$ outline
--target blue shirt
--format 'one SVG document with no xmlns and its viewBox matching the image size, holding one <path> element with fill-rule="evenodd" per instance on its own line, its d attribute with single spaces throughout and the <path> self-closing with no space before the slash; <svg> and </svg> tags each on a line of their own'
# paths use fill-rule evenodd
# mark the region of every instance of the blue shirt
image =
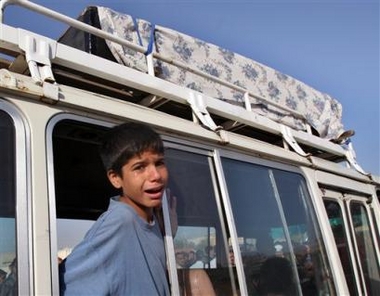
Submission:
<svg viewBox="0 0 380 296">
<path fill-rule="evenodd" d="M 170 295 L 167 278 L 165 252 L 163 238 L 157 222 L 150 224 L 145 221 L 127 204 L 111 199 L 108 210 L 101 215 L 85 236 L 82 242 L 75 247 L 72 252 L 60 266 L 60 289 L 62 295 Z"/>
</svg>

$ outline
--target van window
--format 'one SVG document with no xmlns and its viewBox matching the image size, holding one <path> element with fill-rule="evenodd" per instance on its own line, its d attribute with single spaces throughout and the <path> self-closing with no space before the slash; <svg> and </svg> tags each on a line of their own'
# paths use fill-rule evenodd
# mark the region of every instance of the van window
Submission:
<svg viewBox="0 0 380 296">
<path fill-rule="evenodd" d="M 62 260 L 67 256 L 75 245 L 81 241 L 84 235 L 101 213 L 107 209 L 110 197 L 117 194 L 107 179 L 98 151 L 98 147 L 100 138 L 107 128 L 99 125 L 67 119 L 58 122 L 54 127 L 52 136 L 53 146 L 53 152 L 56 214 L 57 222 L 58 255 Z"/>
<path fill-rule="evenodd" d="M 376 220 L 371 221 L 371 208 L 370 203 L 372 199 L 368 196 L 323 189 L 325 193 L 324 202 L 337 247 L 349 289 L 352 295 L 363 295 L 361 294 L 375 295 L 379 294 L 380 271 L 376 243 L 375 239 L 373 235 L 375 227 Z"/>
<path fill-rule="evenodd" d="M 351 295 L 358 295 L 358 289 L 355 278 L 355 275 L 349 249 L 348 238 L 345 230 L 347 226 L 344 219 L 342 209 L 339 203 L 333 200 L 325 199 L 324 203 L 332 230 L 334 235 L 335 242 L 338 249 L 339 256 L 341 261 L 349 290 Z"/>
<path fill-rule="evenodd" d="M 358 201 L 351 201 L 349 204 L 349 210 L 351 215 L 351 219 L 358 251 L 362 270 L 364 277 L 366 289 L 368 295 L 379 295 L 380 291 L 380 272 L 379 265 L 376 254 L 375 249 L 373 238 L 371 234 L 371 227 L 369 221 L 368 213 L 364 204 Z"/>
<path fill-rule="evenodd" d="M 0 269 L 2 270 L 0 273 L 0 285 L 4 293 L 6 289 L 10 294 L 3 294 L 6 295 L 17 295 L 17 276 L 16 247 L 16 182 L 15 178 L 16 174 L 15 167 L 16 164 L 15 157 L 16 146 L 15 129 L 13 121 L 9 115 L 3 111 L 0 110 L 0 194 Z"/>
<path fill-rule="evenodd" d="M 215 190 L 216 186 L 212 176 L 212 169 L 210 155 L 169 148 L 165 152 L 167 165 L 169 170 L 169 186 L 170 194 L 176 197 L 177 203 L 178 229 L 174 237 L 175 256 L 178 274 L 178 279 L 182 295 L 194 295 L 195 291 L 204 295 L 238 295 L 236 284 L 236 270 L 229 260 L 228 245 L 229 234 L 225 232 L 226 227 L 217 201 L 218 195 Z"/>
<path fill-rule="evenodd" d="M 245 271 L 248 293 L 263 295 L 269 294 L 294 295 L 315 295 L 319 294 L 330 295 L 335 293 L 329 276 L 330 272 L 321 236 L 307 189 L 303 177 L 298 174 L 227 158 L 223 158 L 222 162 L 234 217 L 239 238 L 241 254 Z"/>
</svg>

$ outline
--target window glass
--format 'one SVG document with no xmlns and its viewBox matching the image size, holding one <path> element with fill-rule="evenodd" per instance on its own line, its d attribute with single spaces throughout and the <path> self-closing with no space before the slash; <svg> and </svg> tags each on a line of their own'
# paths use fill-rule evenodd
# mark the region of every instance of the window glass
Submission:
<svg viewBox="0 0 380 296">
<path fill-rule="evenodd" d="M 299 295 L 302 291 L 302 295 L 333 294 L 332 283 L 328 276 L 326 258 L 320 235 L 311 203 L 306 188 L 304 180 L 300 175 L 240 161 L 225 158 L 222 162 L 239 239 L 241 255 L 243 260 L 248 291 L 250 295 L 263 294 Z"/>
<path fill-rule="evenodd" d="M 348 241 L 346 234 L 345 227 L 345 223 L 343 217 L 342 210 L 338 202 L 325 199 L 324 203 L 332 230 L 334 235 L 334 237 L 338 250 L 339 255 L 343 268 L 348 287 L 351 295 L 358 295 L 358 290 L 356 285 L 355 276 L 354 272 L 351 258 L 349 250 Z"/>
<path fill-rule="evenodd" d="M 167 148 L 166 153 L 166 161 L 169 171 L 169 185 L 170 195 L 175 196 L 177 201 L 177 209 L 178 229 L 175 234 L 174 241 L 178 278 L 182 295 L 190 295 L 201 291 L 200 295 L 213 295 L 236 295 L 235 284 L 235 274 L 228 260 L 228 248 L 227 239 L 228 235 L 223 232 L 222 219 L 219 215 L 208 156 Z"/>
<path fill-rule="evenodd" d="M 176 251 L 175 255 L 176 257 L 177 268 L 181 269 L 184 268 L 189 268 L 193 269 L 198 268 L 216 268 L 216 262 L 217 260 L 215 252 L 216 236 L 215 228 L 211 226 L 179 226 L 175 234 L 174 243 Z"/>
<path fill-rule="evenodd" d="M 0 280 L 0 289 L 4 295 L 17 295 L 17 273 L 16 250 L 16 215 L 15 211 L 16 207 L 15 172 L 15 130 L 12 119 L 5 112 L 0 110 L 0 196 Z"/>
<path fill-rule="evenodd" d="M 376 254 L 370 226 L 367 212 L 365 207 L 362 203 L 356 202 L 351 202 L 349 206 L 355 235 L 355 237 L 359 253 L 359 257 L 361 264 L 364 276 L 364 278 L 368 295 L 380 295 L 380 286 L 379 265 Z"/>
<path fill-rule="evenodd" d="M 303 295 L 327 294 L 332 295 L 334 291 L 331 278 L 329 276 L 331 273 L 326 254 L 321 234 L 310 197 L 307 190 L 304 178 L 300 175 L 293 173 L 280 170 L 273 170 L 274 181 L 280 197 L 281 206 L 284 212 L 286 222 L 285 228 L 289 231 L 290 243 L 295 255 L 297 267 L 298 277 Z"/>
</svg>

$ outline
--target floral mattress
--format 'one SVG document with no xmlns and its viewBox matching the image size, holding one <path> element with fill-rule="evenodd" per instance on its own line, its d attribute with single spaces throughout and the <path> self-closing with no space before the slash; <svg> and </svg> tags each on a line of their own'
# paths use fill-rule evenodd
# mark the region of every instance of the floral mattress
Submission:
<svg viewBox="0 0 380 296">
<path fill-rule="evenodd" d="M 307 125 L 311 126 L 316 134 L 323 138 L 330 139 L 336 139 L 343 131 L 342 118 L 342 107 L 339 102 L 327 94 L 318 91 L 300 81 L 257 62 L 233 52 L 165 27 L 155 26 L 149 22 L 141 19 L 135 19 L 129 15 L 120 13 L 104 7 L 97 7 L 101 29 L 134 43 L 155 51 L 171 59 L 176 60 L 223 80 L 246 89 L 249 93 L 257 95 L 260 99 L 250 96 L 249 100 L 252 111 L 297 130 L 307 130 Z M 245 108 L 244 92 L 232 89 L 171 64 L 155 60 L 156 76 L 179 85 L 196 90 L 207 95 Z M 143 72 L 147 72 L 147 65 L 145 55 L 112 42 L 106 41 L 108 46 L 116 60 L 120 63 Z M 298 118 L 291 113 L 272 105 L 271 102 L 295 111 L 303 116 L 303 119 Z"/>
</svg>

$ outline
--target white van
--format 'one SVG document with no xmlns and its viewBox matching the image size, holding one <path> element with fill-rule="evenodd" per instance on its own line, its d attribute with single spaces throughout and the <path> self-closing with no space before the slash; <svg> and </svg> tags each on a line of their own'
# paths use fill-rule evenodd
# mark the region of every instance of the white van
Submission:
<svg viewBox="0 0 380 296">
<path fill-rule="evenodd" d="M 83 23 L 27 1 L 0 1 L 2 13 L 8 4 L 17 4 L 66 23 L 71 26 L 58 42 L 28 31 L 1 24 L 0 30 L 0 143 L 0 267 L 14 283 L 13 295 L 59 295 L 58 257 L 63 259 L 82 238 L 87 230 L 108 205 L 109 197 L 115 194 L 107 179 L 97 152 L 100 136 L 114 125 L 128 120 L 148 123 L 163 136 L 166 149 L 166 161 L 170 174 L 168 190 L 177 198 L 176 219 L 179 227 L 175 234 L 171 233 L 167 198 L 164 203 L 168 273 L 173 295 L 192 295 L 195 282 L 209 284 L 214 295 L 262 295 L 271 289 L 279 295 L 380 295 L 380 207 L 379 202 L 380 178 L 364 172 L 356 161 L 349 137 L 333 113 L 305 114 L 310 94 L 332 106 L 331 112 L 339 111 L 339 103 L 311 89 L 299 81 L 212 45 L 162 27 L 153 27 L 148 22 L 119 15 L 123 22 L 135 22 L 130 38 L 120 36 L 115 22 L 115 32 L 102 30 L 107 14 L 114 12 L 107 8 L 89 7 L 80 17 Z M 216 62 L 202 68 L 189 52 L 208 49 Z M 297 93 L 291 105 L 281 104 L 283 90 Z M 245 76 L 235 68 L 231 68 L 231 58 L 235 64 L 246 62 Z M 272 81 L 263 86 L 258 83 L 260 75 L 267 75 Z M 323 126 L 320 116 L 331 116 L 328 126 Z M 236 77 L 241 83 L 232 83 Z"/>
</svg>

